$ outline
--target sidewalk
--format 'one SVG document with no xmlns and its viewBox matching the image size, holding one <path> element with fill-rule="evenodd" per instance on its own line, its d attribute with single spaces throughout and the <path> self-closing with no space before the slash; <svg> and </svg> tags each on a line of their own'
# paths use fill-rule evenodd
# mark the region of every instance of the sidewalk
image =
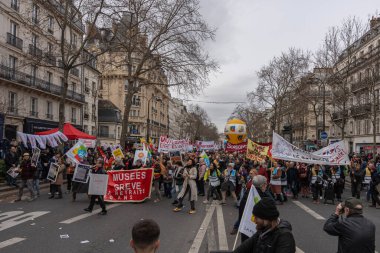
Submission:
<svg viewBox="0 0 380 253">
<path fill-rule="evenodd" d="M 13 195 L 16 195 L 18 192 L 18 188 L 17 188 L 13 186 L 8 186 L 6 182 L 1 182 L 0 185 L 0 199 L 3 199 Z M 45 189 L 50 187 L 50 182 L 41 182 L 40 180 L 40 190 Z M 66 180 L 65 181 L 64 179 L 63 184 L 66 184 Z M 17 180 L 17 183 L 20 183 L 20 180 Z"/>
</svg>

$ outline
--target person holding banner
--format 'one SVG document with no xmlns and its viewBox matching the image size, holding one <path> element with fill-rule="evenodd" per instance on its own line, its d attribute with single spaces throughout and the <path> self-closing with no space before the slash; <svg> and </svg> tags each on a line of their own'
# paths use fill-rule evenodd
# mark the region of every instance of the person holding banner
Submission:
<svg viewBox="0 0 380 253">
<path fill-rule="evenodd" d="M 272 192 L 275 196 L 275 198 L 278 204 L 283 204 L 284 200 L 284 198 L 282 194 L 281 183 L 281 178 L 282 172 L 281 165 L 276 161 L 273 162 L 273 166 L 271 169 L 271 175 L 270 180 L 271 190 Z"/>
<path fill-rule="evenodd" d="M 89 207 L 84 209 L 84 211 L 91 213 L 95 204 L 96 199 L 97 199 L 102 209 L 102 211 L 98 214 L 101 215 L 106 215 L 107 213 L 107 212 L 103 197 L 102 195 L 91 195 Z M 91 171 L 92 174 L 107 174 L 103 167 L 104 165 L 104 160 L 100 158 L 98 158 L 95 166 Z"/>
<path fill-rule="evenodd" d="M 30 193 L 30 201 L 32 201 L 36 198 L 34 189 L 33 188 L 33 178 L 36 170 L 36 166 L 35 164 L 31 162 L 30 155 L 29 153 L 24 153 L 23 155 L 23 159 L 21 162 L 20 167 L 18 171 L 19 172 L 21 173 L 21 177 L 22 181 L 20 187 L 19 185 L 19 190 L 18 197 L 15 201 L 15 202 L 20 201 L 23 194 L 23 190 L 26 186 L 27 187 Z"/>
<path fill-rule="evenodd" d="M 256 225 L 257 232 L 251 237 L 242 243 L 238 248 L 233 251 L 235 253 L 266 253 L 270 252 L 283 253 L 295 253 L 296 251 L 295 241 L 292 232 L 292 228 L 290 223 L 279 218 L 279 212 L 274 201 L 272 199 L 264 197 L 259 202 L 254 205 L 252 212 L 252 218 L 251 218 Z"/>
<path fill-rule="evenodd" d="M 210 163 L 210 167 L 206 172 L 204 176 L 204 181 L 210 180 L 209 181 L 209 188 L 208 188 L 206 200 L 202 202 L 206 204 L 209 203 L 211 197 L 215 194 L 218 201 L 222 200 L 220 188 L 220 181 L 221 173 L 214 162 Z"/>
<path fill-rule="evenodd" d="M 64 159 L 65 158 L 61 157 L 59 158 L 57 163 L 59 167 L 57 173 L 56 179 L 55 182 L 51 182 L 51 185 L 50 190 L 51 195 L 49 198 L 49 199 L 53 199 L 55 197 L 56 199 L 62 199 L 62 191 L 61 187 L 63 183 L 63 173 L 66 167 L 65 166 Z M 58 195 L 56 198 L 54 193 L 58 193 Z"/>
<path fill-rule="evenodd" d="M 191 208 L 188 214 L 192 214 L 196 213 L 195 206 L 195 202 L 197 199 L 197 188 L 196 184 L 197 172 L 195 165 L 194 159 L 190 158 L 188 161 L 183 173 L 184 182 L 183 183 L 183 187 L 181 191 L 178 195 L 178 203 L 177 207 L 173 209 L 174 212 L 178 212 L 182 210 L 183 206 L 182 202 L 184 198 L 188 192 L 190 196 L 190 200 Z"/>
<path fill-rule="evenodd" d="M 313 203 L 318 204 L 320 203 L 319 200 L 318 196 L 321 195 L 323 185 L 323 181 L 324 173 L 322 167 L 316 164 L 315 164 L 312 169 L 311 174 L 312 176 L 311 181 L 311 185 L 313 197 Z"/>
</svg>

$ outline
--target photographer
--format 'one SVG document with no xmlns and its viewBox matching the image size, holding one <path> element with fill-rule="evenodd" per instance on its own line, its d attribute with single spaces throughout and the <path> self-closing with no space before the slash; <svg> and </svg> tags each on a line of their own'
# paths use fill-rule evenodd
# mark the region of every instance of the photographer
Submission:
<svg viewBox="0 0 380 253">
<path fill-rule="evenodd" d="M 375 252 L 375 225 L 369 220 L 362 215 L 363 211 L 363 205 L 360 200 L 352 197 L 348 199 L 343 203 L 338 204 L 335 211 L 327 221 L 324 226 L 324 231 L 333 236 L 339 236 L 338 247 L 338 253 L 355 253 L 359 252 L 364 253 L 371 253 Z M 345 214 L 346 218 L 339 218 L 341 214 Z"/>
</svg>

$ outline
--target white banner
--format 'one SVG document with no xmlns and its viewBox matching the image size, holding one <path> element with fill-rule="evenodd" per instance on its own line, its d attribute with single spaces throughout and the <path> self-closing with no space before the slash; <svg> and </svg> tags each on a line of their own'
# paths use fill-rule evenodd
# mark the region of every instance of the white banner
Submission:
<svg viewBox="0 0 380 253">
<path fill-rule="evenodd" d="M 158 152 L 165 152 L 165 153 L 173 151 L 187 151 L 187 148 L 189 144 L 189 140 L 184 140 L 186 139 L 180 140 L 176 140 L 168 138 L 165 136 L 161 136 L 159 142 Z"/>
<path fill-rule="evenodd" d="M 345 146 L 344 141 L 339 141 L 317 151 L 313 152 L 314 155 L 324 156 L 327 157 L 332 164 L 341 164 L 350 165 L 350 159 L 349 159 L 347 150 Z"/>
<path fill-rule="evenodd" d="M 91 174 L 90 172 L 90 179 L 88 193 L 90 195 L 101 195 L 101 196 L 105 195 L 107 191 L 108 179 L 108 175 L 106 174 Z"/>
<path fill-rule="evenodd" d="M 324 156 L 316 155 L 312 153 L 305 151 L 293 145 L 287 141 L 279 135 L 273 132 L 273 137 L 272 148 L 271 153 L 273 158 L 288 161 L 300 162 L 309 164 L 332 165 L 344 165 L 344 163 L 335 163 L 330 161 L 328 156 Z"/>
<path fill-rule="evenodd" d="M 136 150 L 135 152 L 133 164 L 134 165 L 136 164 L 137 160 L 141 160 L 144 165 L 146 164 L 146 161 L 148 156 L 148 152 L 143 150 Z"/>
<path fill-rule="evenodd" d="M 196 141 L 196 145 L 199 150 L 214 150 L 215 148 L 215 142 L 213 141 Z"/>
<path fill-rule="evenodd" d="M 78 141 L 80 141 L 88 148 L 95 148 L 96 144 L 96 140 L 90 139 L 78 139 Z"/>
<path fill-rule="evenodd" d="M 244 210 L 239 227 L 239 232 L 244 234 L 249 237 L 256 233 L 256 225 L 252 220 L 252 212 L 254 205 L 260 201 L 261 199 L 255 187 L 252 185 L 250 189 L 250 190 Z"/>
</svg>

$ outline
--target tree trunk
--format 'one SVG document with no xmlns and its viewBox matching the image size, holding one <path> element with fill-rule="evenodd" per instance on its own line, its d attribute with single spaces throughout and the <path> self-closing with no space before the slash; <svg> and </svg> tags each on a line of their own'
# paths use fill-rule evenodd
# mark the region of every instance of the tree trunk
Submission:
<svg viewBox="0 0 380 253">
<path fill-rule="evenodd" d="M 129 115 L 132 104 L 132 99 L 134 94 L 128 86 L 128 91 L 127 95 L 125 99 L 124 111 L 122 121 L 122 128 L 120 140 L 120 145 L 125 149 L 127 138 L 129 135 L 128 129 L 129 119 Z"/>
<path fill-rule="evenodd" d="M 61 87 L 61 97 L 59 103 L 59 122 L 58 127 L 60 131 L 63 131 L 63 126 L 65 122 L 65 103 L 67 95 L 68 85 L 69 70 L 68 69 L 64 69 L 63 80 L 63 87 Z"/>
</svg>

